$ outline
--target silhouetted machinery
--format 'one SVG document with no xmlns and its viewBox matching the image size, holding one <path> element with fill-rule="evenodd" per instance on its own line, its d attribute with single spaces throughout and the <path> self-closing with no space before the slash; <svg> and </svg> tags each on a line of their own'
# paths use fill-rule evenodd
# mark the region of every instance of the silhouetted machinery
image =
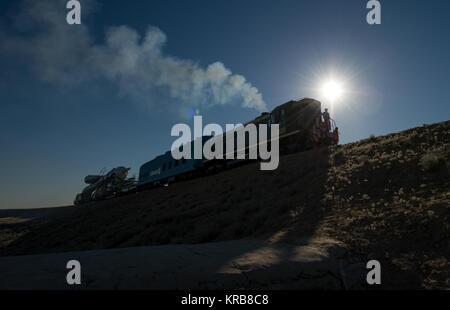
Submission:
<svg viewBox="0 0 450 310">
<path fill-rule="evenodd" d="M 81 204 L 91 201 L 102 200 L 119 196 L 134 190 L 136 189 L 135 177 L 127 179 L 128 173 L 131 168 L 118 167 L 113 169 L 104 175 L 89 175 L 85 177 L 85 183 L 89 184 L 81 193 L 77 195 L 74 204 Z"/>
</svg>

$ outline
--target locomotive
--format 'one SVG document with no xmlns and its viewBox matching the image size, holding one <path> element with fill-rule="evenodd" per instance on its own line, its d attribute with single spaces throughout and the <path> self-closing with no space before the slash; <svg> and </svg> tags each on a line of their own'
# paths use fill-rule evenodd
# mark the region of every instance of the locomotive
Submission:
<svg viewBox="0 0 450 310">
<path fill-rule="evenodd" d="M 310 98 L 305 98 L 298 101 L 290 101 L 277 107 L 270 113 L 266 112 L 244 125 L 254 124 L 258 129 L 260 124 L 266 124 L 268 129 L 273 124 L 279 124 L 279 151 L 280 155 L 304 151 L 315 148 L 335 145 L 339 144 L 339 133 L 334 121 L 322 118 L 321 102 Z M 110 195 L 116 196 L 135 191 L 140 191 L 159 186 L 188 179 L 234 167 L 251 161 L 246 155 L 244 159 L 217 159 L 209 160 L 205 158 L 195 159 L 192 153 L 190 159 L 184 158 L 178 160 L 174 159 L 171 150 L 144 164 L 140 167 L 139 176 L 134 189 L 130 190 L 129 181 L 124 192 L 119 187 Z M 200 138 L 202 146 L 212 137 L 204 136 Z M 90 198 L 82 199 L 83 203 L 89 200 L 100 200 L 94 195 Z M 250 148 L 249 141 L 245 139 L 245 149 L 247 153 Z M 193 152 L 195 141 L 191 141 L 191 152 Z M 270 135 L 267 142 L 270 146 Z"/>
</svg>

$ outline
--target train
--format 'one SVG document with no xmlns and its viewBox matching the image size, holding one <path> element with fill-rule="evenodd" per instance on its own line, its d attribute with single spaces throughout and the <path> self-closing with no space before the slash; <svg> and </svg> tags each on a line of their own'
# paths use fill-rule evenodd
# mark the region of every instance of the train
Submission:
<svg viewBox="0 0 450 310">
<path fill-rule="evenodd" d="M 115 173 L 114 169 L 105 176 L 91 176 L 85 180 L 90 184 L 75 198 L 75 204 L 79 205 L 91 201 L 102 200 L 152 188 L 207 175 L 211 173 L 215 173 L 254 161 L 248 155 L 251 146 L 249 139 L 245 139 L 245 157 L 240 159 L 208 159 L 204 157 L 197 159 L 191 154 L 190 158 L 174 159 L 172 155 L 172 151 L 168 151 L 145 163 L 140 167 L 138 179 L 127 179 L 128 168 L 120 167 L 120 174 Z M 334 120 L 323 116 L 321 102 L 311 98 L 305 98 L 298 101 L 292 100 L 277 107 L 270 112 L 265 112 L 244 125 L 255 124 L 258 131 L 262 128 L 270 128 L 272 124 L 279 124 L 279 154 L 283 155 L 323 147 L 333 146 L 339 144 L 339 131 Z M 202 146 L 213 137 L 209 136 L 200 137 Z M 270 130 L 268 130 L 266 143 L 271 144 Z M 191 142 L 191 153 L 194 149 L 195 140 Z M 268 125 L 264 127 L 260 127 L 261 124 Z"/>
</svg>

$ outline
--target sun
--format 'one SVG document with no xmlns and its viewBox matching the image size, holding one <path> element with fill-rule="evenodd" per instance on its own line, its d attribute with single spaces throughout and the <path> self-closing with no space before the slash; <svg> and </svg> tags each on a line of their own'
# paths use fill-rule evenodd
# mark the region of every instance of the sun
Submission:
<svg viewBox="0 0 450 310">
<path fill-rule="evenodd" d="M 322 88 L 322 92 L 323 96 L 333 102 L 341 97 L 343 93 L 343 89 L 342 85 L 334 80 L 330 80 L 323 84 Z"/>
</svg>

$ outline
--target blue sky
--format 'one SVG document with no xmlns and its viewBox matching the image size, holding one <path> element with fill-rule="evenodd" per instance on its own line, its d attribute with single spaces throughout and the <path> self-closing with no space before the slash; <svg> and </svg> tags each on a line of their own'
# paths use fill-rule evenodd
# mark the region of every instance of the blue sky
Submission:
<svg viewBox="0 0 450 310">
<path fill-rule="evenodd" d="M 335 116 L 341 131 L 343 144 L 373 135 L 380 135 L 430 123 L 448 120 L 450 113 L 448 101 L 450 74 L 449 1 L 381 1 L 382 24 L 373 26 L 366 24 L 366 0 L 331 1 L 301 0 L 153 1 L 82 1 L 82 26 L 68 26 L 65 22 L 65 1 L 40 1 L 42 6 L 14 0 L 0 2 L 0 166 L 2 173 L 0 180 L 0 208 L 17 208 L 68 205 L 83 187 L 82 179 L 88 174 L 98 173 L 101 169 L 122 165 L 131 167 L 136 174 L 140 165 L 167 150 L 175 139 L 170 136 L 170 127 L 179 122 L 192 122 L 187 111 L 191 108 L 199 108 L 205 122 L 222 124 L 244 122 L 260 114 L 259 95 L 269 110 L 289 100 L 310 97 L 321 99 L 317 90 L 330 76 L 344 83 L 346 92 L 335 108 Z M 193 90 L 192 77 L 205 79 L 217 71 L 230 73 L 227 78 L 244 77 L 246 82 L 237 89 L 214 84 Z M 145 59 L 147 53 L 151 53 L 154 61 L 128 66 L 132 55 Z M 253 96 L 246 108 L 242 98 L 249 93 Z M 223 67 L 209 66 L 219 62 Z"/>
</svg>

